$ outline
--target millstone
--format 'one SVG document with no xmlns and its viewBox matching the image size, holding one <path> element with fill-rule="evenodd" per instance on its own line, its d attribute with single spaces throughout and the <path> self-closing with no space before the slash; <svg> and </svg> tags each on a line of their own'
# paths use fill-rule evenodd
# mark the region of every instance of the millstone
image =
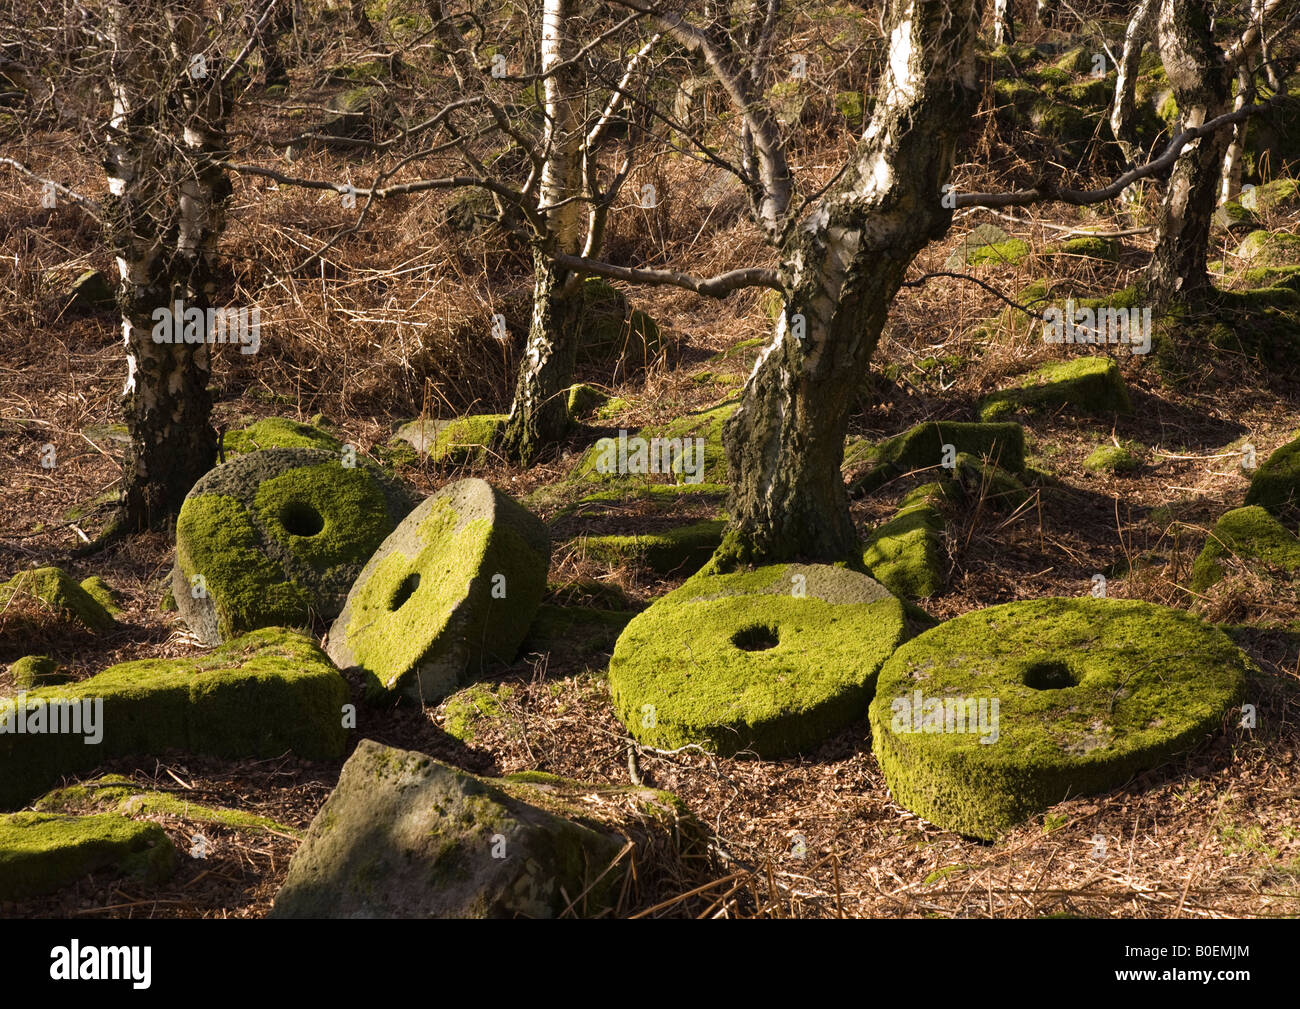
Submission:
<svg viewBox="0 0 1300 1009">
<path fill-rule="evenodd" d="M 542 521 L 482 479 L 467 479 L 451 483 L 417 507 L 377 549 L 358 578 L 329 634 L 328 653 L 342 667 L 359 667 L 367 676 L 367 695 L 373 700 L 400 693 L 428 703 L 437 702 L 492 659 L 512 662 L 544 595 L 550 552 L 550 536 Z"/>
<path fill-rule="evenodd" d="M 344 466 L 344 455 L 316 449 L 276 448 L 245 454 L 210 471 L 195 484 L 183 503 L 177 522 L 177 560 L 173 570 L 173 592 L 182 616 L 200 640 L 212 645 L 253 629 L 270 626 L 306 626 L 316 619 L 330 619 L 339 614 L 351 585 L 372 553 L 415 504 L 410 492 L 399 480 L 364 462 Z"/>
<path fill-rule="evenodd" d="M 881 585 L 863 574 L 824 565 L 777 565 L 737 574 L 696 576 L 631 621 L 618 640 L 608 669 L 615 713 L 639 741 L 655 747 L 674 748 L 693 743 L 724 755 L 750 750 L 765 758 L 789 755 L 815 745 L 863 716 L 881 665 L 905 637 L 904 606 Z"/>
<path fill-rule="evenodd" d="M 922 634 L 899 649 L 881 671 L 869 713 L 874 749 L 896 802 L 940 827 L 987 841 L 1061 800 L 1113 789 L 1211 735 L 1241 695 L 1249 661 L 1223 633 L 1186 613 L 1143 602 L 1085 598 L 1037 600 L 1007 604 L 965 614 Z"/>
</svg>

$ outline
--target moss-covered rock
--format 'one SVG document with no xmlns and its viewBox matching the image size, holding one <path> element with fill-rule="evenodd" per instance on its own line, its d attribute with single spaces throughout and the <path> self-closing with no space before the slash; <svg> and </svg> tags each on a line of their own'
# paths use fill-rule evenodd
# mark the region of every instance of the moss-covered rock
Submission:
<svg viewBox="0 0 1300 1009">
<path fill-rule="evenodd" d="M 20 572 L 0 586 L 0 613 L 11 605 L 24 600 L 42 609 L 51 611 L 60 619 L 72 621 L 94 632 L 110 631 L 118 625 L 115 619 L 98 601 L 62 569 L 50 566 Z"/>
<path fill-rule="evenodd" d="M 290 750 L 307 759 L 332 759 L 341 755 L 345 741 L 341 710 L 349 695 L 345 681 L 323 652 L 307 637 L 281 628 L 266 628 L 229 642 L 198 658 L 141 660 L 119 664 L 78 683 L 29 691 L 0 703 L 0 807 L 12 807 L 40 794 L 63 775 L 83 772 L 106 760 L 137 754 L 158 754 L 171 750 L 222 757 L 270 757 Z"/>
<path fill-rule="evenodd" d="M 601 278 L 589 278 L 583 284 L 581 320 L 579 326 L 578 361 L 585 363 L 607 363 L 617 360 L 636 367 L 658 358 L 663 346 L 663 334 L 652 318 L 642 311 L 630 308 L 623 293 Z"/>
<path fill-rule="evenodd" d="M 595 413 L 611 401 L 611 397 L 607 394 L 593 386 L 579 383 L 569 387 L 567 404 L 569 416 L 573 419 L 580 419 L 585 418 Z"/>
<path fill-rule="evenodd" d="M 996 511 L 1005 511 L 1017 508 L 1029 498 L 1031 492 L 1016 475 L 993 462 L 972 454 L 963 452 L 957 455 L 952 474 L 954 484 L 966 501 L 972 504 L 982 504 Z"/>
<path fill-rule="evenodd" d="M 116 305 L 116 290 L 114 285 L 102 271 L 94 270 L 86 270 L 66 289 L 67 311 L 73 315 L 90 314 L 111 309 Z"/>
<path fill-rule="evenodd" d="M 609 911 L 622 883 L 623 865 L 613 865 L 624 843 L 620 836 L 549 811 L 540 804 L 550 798 L 530 782 L 481 779 L 412 751 L 397 750 L 364 739 L 345 765 L 337 786 L 311 825 L 293 860 L 270 915 L 276 918 L 469 918 L 595 916 Z"/>
<path fill-rule="evenodd" d="M 904 606 L 873 579 L 846 569 L 820 565 L 775 565 L 737 574 L 696 576 L 637 616 L 620 636 L 609 665 L 609 680 L 615 714 L 636 738 L 651 747 L 672 748 L 694 743 L 725 756 L 751 750 L 766 759 L 789 755 L 813 747 L 862 716 L 880 666 L 906 636 Z"/>
<path fill-rule="evenodd" d="M 1243 189 L 1239 197 L 1239 201 L 1242 207 L 1256 214 L 1289 211 L 1300 207 L 1300 181 L 1289 178 L 1280 178 L 1262 185 Z"/>
<path fill-rule="evenodd" d="M 928 599 L 944 589 L 944 555 L 941 538 L 947 522 L 941 508 L 947 494 L 940 483 L 930 483 L 918 488 L 905 497 L 896 515 L 872 531 L 864 545 L 863 562 L 870 574 L 903 600 Z"/>
<path fill-rule="evenodd" d="M 1231 234 L 1246 234 L 1259 228 L 1261 222 L 1257 214 L 1243 206 L 1240 202 L 1233 200 L 1226 202 L 1217 209 L 1213 215 L 1212 222 L 1214 229 L 1220 232 Z"/>
<path fill-rule="evenodd" d="M 415 509 L 375 552 L 362 571 L 329 633 L 328 651 L 340 666 L 361 668 L 367 678 L 367 694 L 373 701 L 399 693 L 430 704 L 442 699 L 468 677 L 476 677 L 490 660 L 512 662 L 545 592 L 550 552 L 550 535 L 541 520 L 483 480 L 469 479 L 450 483 Z"/>
<path fill-rule="evenodd" d="M 714 407 L 680 417 L 665 424 L 648 426 L 631 435 L 621 433 L 619 438 L 603 438 L 584 453 L 570 479 L 584 481 L 611 481 L 634 485 L 645 485 L 650 477 L 677 482 L 726 484 L 727 465 L 722 436 L 723 425 L 738 406 L 738 400 L 730 399 Z M 627 462 L 629 472 L 619 472 L 618 465 L 620 453 Z M 703 439 L 703 456 L 698 455 L 696 439 Z M 638 456 L 638 438 L 645 443 Z"/>
<path fill-rule="evenodd" d="M 484 462 L 507 419 L 507 414 L 481 414 L 447 420 L 417 419 L 401 426 L 393 438 L 408 443 L 418 452 L 427 452 L 434 462 L 448 466 L 462 466 Z"/>
<path fill-rule="evenodd" d="M 1109 357 L 1089 356 L 1062 362 L 1051 362 L 1040 367 L 1016 388 L 996 392 L 984 400 L 980 408 L 980 416 L 983 421 L 1001 420 L 1022 409 L 1033 412 L 1047 408 L 1068 406 L 1086 414 L 1097 415 L 1132 412 L 1126 387 L 1115 360 Z"/>
<path fill-rule="evenodd" d="M 1114 474 L 1123 474 L 1135 472 L 1143 465 L 1144 449 L 1135 443 L 1126 441 L 1120 445 L 1110 444 L 1099 446 L 1084 461 L 1083 466 L 1090 471 Z"/>
<path fill-rule="evenodd" d="M 1215 731 L 1242 693 L 1250 661 L 1219 631 L 1182 612 L 1142 602 L 1085 598 L 1037 600 L 1007 604 L 965 614 L 922 634 L 899 649 L 882 669 L 870 710 L 873 749 L 896 802 L 939 827 L 988 840 L 1063 799 L 1110 790 L 1196 744 Z"/>
<path fill-rule="evenodd" d="M 580 660 L 611 651 L 619 635 L 636 613 L 627 609 L 599 609 L 588 606 L 543 604 L 539 609 L 523 645 L 524 652 L 565 652 Z"/>
<path fill-rule="evenodd" d="M 244 428 L 226 432 L 223 437 L 222 447 L 228 456 L 238 455 L 271 448 L 305 448 L 316 449 L 339 455 L 344 445 L 335 437 L 318 426 L 278 417 L 273 417 L 258 421 Z"/>
<path fill-rule="evenodd" d="M 101 576 L 93 575 L 81 581 L 80 585 L 82 589 L 104 608 L 107 613 L 114 617 L 123 612 L 118 595 Z"/>
<path fill-rule="evenodd" d="M 1119 261 L 1120 244 L 1118 239 L 1107 237 L 1082 236 L 1065 240 L 1059 247 L 1057 251 L 1063 254 L 1088 258 L 1114 263 Z"/>
<path fill-rule="evenodd" d="M 1267 566 L 1289 573 L 1300 572 L 1300 539 L 1265 509 L 1256 504 L 1226 512 L 1216 524 L 1193 565 L 1190 584 L 1194 592 L 1203 592 L 1226 576 L 1225 565 L 1229 558 L 1236 558 L 1252 567 Z"/>
<path fill-rule="evenodd" d="M 1024 429 L 1016 422 L 989 422 L 975 423 L 943 421 L 919 424 L 877 446 L 860 444 L 852 454 L 846 453 L 844 467 L 846 471 L 862 470 L 850 482 L 851 493 L 867 493 L 908 472 L 930 470 L 941 473 L 946 459 L 954 464 L 956 455 L 964 452 L 979 457 L 989 457 L 1009 472 L 1018 473 L 1024 469 Z M 949 444 L 953 449 L 950 460 L 944 450 Z"/>
<path fill-rule="evenodd" d="M 495 721 L 502 717 L 502 701 L 509 701 L 514 696 L 514 688 L 506 684 L 473 684 L 447 697 L 442 709 L 442 727 L 447 734 L 466 744 L 472 743 L 483 724 Z"/>
<path fill-rule="evenodd" d="M 415 503 L 406 485 L 362 459 L 349 468 L 342 456 L 315 449 L 281 448 L 248 453 L 213 469 L 196 484 L 184 501 L 177 520 L 177 557 L 172 579 L 173 594 L 183 618 L 201 641 L 211 644 L 263 626 L 303 626 L 338 615 L 351 585 L 369 557 Z"/>
<path fill-rule="evenodd" d="M 727 522 L 721 519 L 702 521 L 662 532 L 641 534 L 585 536 L 575 542 L 579 554 L 611 566 L 628 565 L 647 568 L 662 574 L 692 574 L 705 564 L 720 544 Z"/>
<path fill-rule="evenodd" d="M 1257 230 L 1250 233 L 1241 243 L 1236 252 L 1237 257 L 1250 261 L 1255 266 L 1272 266 L 1294 265 L 1300 263 L 1300 235 L 1262 230 Z"/>
<path fill-rule="evenodd" d="M 1027 243 L 1018 239 L 1010 239 L 1002 229 L 988 223 L 977 227 L 967 234 L 945 262 L 944 270 L 958 271 L 969 265 L 1011 263 L 1017 263 L 1027 256 L 1031 250 Z"/>
<path fill-rule="evenodd" d="M 233 809 L 212 806 L 194 802 L 183 795 L 144 786 L 122 775 L 110 774 L 78 784 L 57 789 L 46 794 L 31 804 L 37 811 L 49 813 L 78 814 L 109 812 L 134 817 L 165 817 L 220 826 L 243 832 L 298 835 L 301 831 L 273 819 Z"/>
<path fill-rule="evenodd" d="M 69 677 L 54 659 L 45 655 L 29 655 L 19 659 L 11 665 L 10 671 L 15 687 L 21 690 L 28 690 L 46 686 L 54 686 L 68 681 Z"/>
<path fill-rule="evenodd" d="M 1245 501 L 1246 505 L 1257 505 L 1276 515 L 1283 515 L 1300 506 L 1300 437 L 1276 449 L 1253 475 Z"/>
<path fill-rule="evenodd" d="M 20 812 L 0 816 L 0 900 L 12 900 L 54 892 L 97 870 L 111 869 L 118 875 L 129 875 L 152 885 L 169 878 L 176 864 L 175 848 L 164 830 L 156 824 L 135 821 L 119 815 L 68 816 L 36 812 Z"/>
</svg>

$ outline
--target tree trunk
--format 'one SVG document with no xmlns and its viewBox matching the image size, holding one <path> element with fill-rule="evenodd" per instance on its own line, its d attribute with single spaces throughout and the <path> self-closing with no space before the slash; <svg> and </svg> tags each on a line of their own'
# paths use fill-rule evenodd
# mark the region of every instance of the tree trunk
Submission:
<svg viewBox="0 0 1300 1009">
<path fill-rule="evenodd" d="M 1157 214 L 1157 243 L 1146 274 L 1149 293 L 1157 304 L 1211 287 L 1206 267 L 1210 233 L 1230 131 L 1218 130 L 1191 143 L 1177 160 Z M 1231 96 L 1231 71 L 1223 52 L 1213 41 L 1210 29 L 1210 14 L 1206 0 L 1163 0 L 1156 28 L 1164 66 L 1185 124 L 1198 125 L 1227 112 Z"/>
<path fill-rule="evenodd" d="M 1015 44 L 1015 9 L 1014 0 L 994 0 L 994 43 L 999 44 Z"/>
<path fill-rule="evenodd" d="M 555 71 L 556 66 L 570 60 L 578 47 L 573 32 L 576 0 L 545 0 L 542 27 L 542 73 L 546 73 L 544 98 L 547 127 L 543 149 L 548 151 L 541 178 L 539 209 L 544 215 L 546 234 L 539 237 L 535 258 L 534 306 L 529 338 L 500 449 L 505 458 L 527 465 L 563 439 L 570 424 L 564 391 L 572 382 L 578 335 L 576 323 L 581 306 L 581 277 L 543 261 L 548 254 L 578 255 L 582 251 L 583 191 L 583 131 L 579 114 L 582 74 L 576 63 Z"/>
<path fill-rule="evenodd" d="M 860 546 L 840 469 L 848 418 L 898 288 L 912 259 L 928 242 L 946 233 L 952 213 L 941 205 L 941 189 L 950 173 L 957 141 L 975 107 L 973 52 L 981 5 L 974 0 L 953 3 L 915 0 L 889 4 L 890 54 L 871 123 L 855 151 L 849 169 L 784 245 L 780 270 L 787 308 L 777 323 L 774 341 L 764 352 L 745 387 L 742 402 L 725 427 L 724 438 L 733 484 L 730 506 L 733 522 L 715 558 L 716 571 L 741 565 L 796 560 L 861 563 Z"/>
<path fill-rule="evenodd" d="M 112 75 L 113 113 L 108 132 L 105 163 L 110 193 L 105 205 L 106 234 L 117 258 L 121 280 L 119 299 L 127 364 L 122 406 L 131 440 L 126 452 L 120 528 L 131 532 L 156 527 L 175 514 L 191 485 L 211 467 L 215 457 L 215 434 L 210 425 L 210 352 L 203 324 L 194 342 L 162 342 L 154 339 L 158 308 L 169 322 L 176 301 L 189 308 L 207 309 L 211 288 L 211 259 L 222 222 L 221 207 L 230 185 L 212 160 L 220 151 L 224 101 L 215 68 L 193 77 L 189 60 L 199 27 L 181 5 L 150 5 L 148 12 L 119 3 L 113 9 L 117 46 Z M 179 138 L 160 145 L 157 134 L 170 135 L 177 124 L 161 121 L 158 92 L 175 81 L 185 121 Z M 149 37 L 167 23 L 173 47 L 169 66 Z"/>
</svg>

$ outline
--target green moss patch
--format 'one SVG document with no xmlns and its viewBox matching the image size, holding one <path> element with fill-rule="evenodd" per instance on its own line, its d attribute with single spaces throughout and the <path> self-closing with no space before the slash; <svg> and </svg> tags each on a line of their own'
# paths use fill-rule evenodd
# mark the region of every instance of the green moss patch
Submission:
<svg viewBox="0 0 1300 1009">
<path fill-rule="evenodd" d="M 175 793 L 142 786 L 131 779 L 120 775 L 106 775 L 95 779 L 49 792 L 33 803 L 33 808 L 41 812 L 69 814 L 108 812 L 135 817 L 161 816 L 226 827 L 237 831 L 278 833 L 296 836 L 300 831 L 275 820 L 237 810 L 196 803 L 181 793 Z"/>
<path fill-rule="evenodd" d="M 1142 602 L 1084 598 L 1039 600 L 1007 604 L 969 613 L 933 628 L 900 648 L 882 669 L 869 713 L 874 749 L 895 802 L 942 828 L 989 840 L 1064 799 L 1119 788 L 1140 771 L 1151 769 L 1210 736 L 1241 697 L 1250 662 L 1224 634 L 1185 613 Z"/>
<path fill-rule="evenodd" d="M 307 759 L 332 759 L 341 755 L 345 741 L 341 710 L 348 697 L 347 685 L 324 653 L 307 637 L 279 628 L 266 628 L 229 642 L 198 658 L 145 660 L 123 663 L 78 683 L 29 691 L 0 703 L 0 785 L 0 807 L 13 807 L 38 795 L 64 775 L 81 773 L 107 760 L 137 754 L 158 754 L 171 750 L 222 757 L 271 757 L 290 750 Z"/>
<path fill-rule="evenodd" d="M 631 485 L 646 484 L 656 481 L 725 484 L 727 479 L 727 465 L 722 437 L 723 426 L 740 403 L 732 399 L 706 410 L 686 415 L 665 424 L 648 426 L 633 434 L 622 434 L 617 438 L 603 438 L 584 453 L 570 479 L 585 481 L 616 481 Z M 694 475 L 686 470 L 683 452 L 689 439 L 691 450 L 689 459 Z M 695 454 L 696 438 L 703 439 L 703 460 Z M 618 472 L 620 449 L 630 472 Z M 636 453 L 639 442 L 644 442 L 641 457 Z"/>
<path fill-rule="evenodd" d="M 1197 592 L 1203 592 L 1225 577 L 1228 559 L 1236 558 L 1252 567 L 1272 567 L 1289 574 L 1300 571 L 1300 539 L 1265 509 L 1256 504 L 1226 512 L 1212 530 L 1204 547 L 1194 563 L 1191 574 L 1191 588 Z"/>
<path fill-rule="evenodd" d="M 484 481 L 470 478 L 449 484 L 414 510 L 375 552 L 356 581 L 329 635 L 329 653 L 340 666 L 361 668 L 367 678 L 367 694 L 373 701 L 401 694 L 429 703 L 440 700 L 492 660 L 512 662 L 545 592 L 551 540 L 543 522 Z"/>
<path fill-rule="evenodd" d="M 769 759 L 807 750 L 863 716 L 879 667 L 905 637 L 904 606 L 873 579 L 845 569 L 820 565 L 776 565 L 738 574 L 697 576 L 634 618 L 618 639 L 608 670 L 615 714 L 640 742 L 669 750 L 692 743 L 726 756 L 748 750 Z"/>
<path fill-rule="evenodd" d="M 481 414 L 448 420 L 416 419 L 402 426 L 394 436 L 394 440 L 408 443 L 418 452 L 426 452 L 434 462 L 448 466 L 462 466 L 484 462 L 507 419 L 506 414 Z"/>
<path fill-rule="evenodd" d="M 57 891 L 96 871 L 110 868 L 119 875 L 130 875 L 146 883 L 158 883 L 171 876 L 176 859 L 174 846 L 161 826 L 115 815 L 71 816 L 32 812 L 0 815 L 0 900 L 13 900 Z"/>
<path fill-rule="evenodd" d="M 207 473 L 187 495 L 177 520 L 177 558 L 172 577 L 173 594 L 184 620 L 202 641 L 212 644 L 262 626 L 303 626 L 338 615 L 351 585 L 368 558 L 415 503 L 405 485 L 368 463 L 345 466 L 342 457 L 314 449 L 271 449 L 244 455 Z"/>
<path fill-rule="evenodd" d="M 262 420 L 239 430 L 227 431 L 223 437 L 223 447 L 228 456 L 247 453 L 272 448 L 307 448 L 321 450 L 340 455 L 344 445 L 335 437 L 320 427 L 284 418 L 273 418 Z"/>
<path fill-rule="evenodd" d="M 1111 444 L 1099 446 L 1084 461 L 1083 466 L 1090 471 L 1114 474 L 1128 474 L 1140 469 L 1143 464 L 1145 450 L 1141 446 L 1128 440 L 1119 445 Z"/>
<path fill-rule="evenodd" d="M 117 625 L 113 617 L 98 600 L 60 568 L 49 566 L 20 572 L 0 586 L 0 614 L 8 607 L 24 600 L 42 609 L 51 611 L 60 619 L 72 621 L 91 631 L 102 632 L 114 629 Z"/>
<path fill-rule="evenodd" d="M 118 595 L 103 578 L 97 575 L 93 575 L 83 580 L 80 584 L 82 589 L 104 608 L 106 612 L 115 617 L 122 612 Z"/>
<path fill-rule="evenodd" d="M 51 686 L 66 682 L 69 678 L 54 659 L 45 655 L 31 655 L 20 658 L 11 665 L 10 671 L 15 687 L 21 690 L 27 690 L 45 686 Z"/>
<path fill-rule="evenodd" d="M 943 421 L 920 424 L 876 446 L 860 445 L 851 459 L 846 456 L 845 469 L 866 467 L 865 471 L 855 476 L 849 484 L 852 494 L 867 493 L 908 472 L 930 470 L 940 473 L 945 459 L 945 445 L 953 446 L 953 463 L 956 454 L 964 452 L 981 457 L 989 456 L 1010 472 L 1021 472 L 1024 466 L 1024 430 L 1015 422 L 979 423 Z"/>
<path fill-rule="evenodd" d="M 515 688 L 502 684 L 474 684 L 453 694 L 444 702 L 442 726 L 445 732 L 465 744 L 472 743 L 483 723 L 492 722 L 502 717 L 501 701 L 512 699 Z"/>
<path fill-rule="evenodd" d="M 720 543 L 727 524 L 726 520 L 705 520 L 693 524 L 659 533 L 621 535 L 583 536 L 576 541 L 576 548 L 581 555 L 611 566 L 628 565 L 648 568 L 661 574 L 678 573 L 692 574 L 706 563 Z"/>
<path fill-rule="evenodd" d="M 1300 206 L 1300 181 L 1289 178 L 1282 178 L 1248 189 L 1244 188 L 1239 197 L 1240 204 L 1248 210 L 1260 214 L 1293 210 Z"/>
<path fill-rule="evenodd" d="M 901 599 L 914 600 L 936 596 L 945 587 L 944 570 L 944 555 L 941 538 L 947 522 L 940 507 L 946 495 L 941 483 L 931 483 L 918 488 L 906 497 L 895 516 L 875 529 L 864 544 L 863 562 L 870 574 Z"/>
<path fill-rule="evenodd" d="M 967 266 L 980 265 L 1018 264 L 1031 253 L 1030 245 L 1023 240 L 1009 238 L 1003 230 L 994 225 L 986 224 L 979 226 L 964 236 L 960 244 L 945 262 L 945 270 L 958 271 Z"/>
<path fill-rule="evenodd" d="M 1057 251 L 1062 254 L 1094 259 L 1114 263 L 1119 261 L 1120 245 L 1118 239 L 1104 237 L 1082 236 L 1066 240 L 1060 245 Z"/>
<path fill-rule="evenodd" d="M 980 408 L 980 418 L 985 421 L 1001 420 L 1019 410 L 1035 411 L 1055 407 L 1071 407 L 1081 412 L 1094 415 L 1131 412 L 1131 404 L 1117 364 L 1111 357 L 1083 357 L 1063 362 L 1052 362 L 1040 367 L 1016 388 L 996 392 L 984 400 Z"/>
<path fill-rule="evenodd" d="M 589 417 L 611 401 L 611 397 L 599 389 L 587 384 L 575 384 L 569 388 L 568 393 L 567 405 L 569 416 L 574 419 L 579 419 Z"/>
<path fill-rule="evenodd" d="M 1255 266 L 1278 266 L 1295 265 L 1300 263 L 1300 235 L 1262 230 L 1257 230 L 1250 233 L 1241 243 L 1236 252 L 1237 257 L 1248 260 Z"/>
<path fill-rule="evenodd" d="M 1300 439 L 1296 439 L 1275 450 L 1253 475 L 1245 501 L 1246 505 L 1258 505 L 1276 515 L 1283 515 L 1300 506 Z"/>
</svg>

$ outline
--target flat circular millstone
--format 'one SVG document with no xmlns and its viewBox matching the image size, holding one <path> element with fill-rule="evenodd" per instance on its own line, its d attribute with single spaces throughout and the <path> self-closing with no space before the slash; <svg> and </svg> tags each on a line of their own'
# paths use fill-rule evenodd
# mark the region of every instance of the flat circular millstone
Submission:
<svg viewBox="0 0 1300 1009">
<path fill-rule="evenodd" d="M 375 549 L 413 507 L 415 500 L 405 484 L 364 461 L 345 467 L 343 455 L 315 449 L 277 448 L 245 454 L 210 471 L 196 483 L 185 499 L 177 519 L 177 557 L 173 572 L 173 593 L 182 617 L 201 640 L 210 645 L 267 626 L 307 626 L 317 619 L 333 619 L 341 610 L 351 585 Z"/>
<path fill-rule="evenodd" d="M 419 505 L 375 552 L 356 581 L 342 611 L 330 629 L 327 651 L 340 667 L 358 667 L 367 675 L 367 696 L 375 701 L 399 693 L 430 704 L 442 699 L 490 660 L 513 661 L 545 593 L 551 537 L 541 520 L 482 479 L 466 479 L 451 483 Z"/>
<path fill-rule="evenodd" d="M 869 713 L 874 750 L 896 802 L 942 828 L 988 841 L 1065 798 L 1111 790 L 1209 736 L 1240 697 L 1250 662 L 1223 633 L 1180 611 L 1138 601 L 1053 598 L 1000 605 L 962 615 L 922 634 L 899 649 L 881 671 Z"/>
<path fill-rule="evenodd" d="M 775 565 L 737 574 L 696 576 L 632 620 L 619 638 L 610 661 L 609 679 L 615 712 L 639 742 L 668 750 L 695 743 L 724 756 L 750 750 L 765 759 L 789 755 L 816 745 L 864 715 L 879 668 L 906 636 L 904 605 L 870 577 L 849 570 L 823 565 Z"/>
</svg>

